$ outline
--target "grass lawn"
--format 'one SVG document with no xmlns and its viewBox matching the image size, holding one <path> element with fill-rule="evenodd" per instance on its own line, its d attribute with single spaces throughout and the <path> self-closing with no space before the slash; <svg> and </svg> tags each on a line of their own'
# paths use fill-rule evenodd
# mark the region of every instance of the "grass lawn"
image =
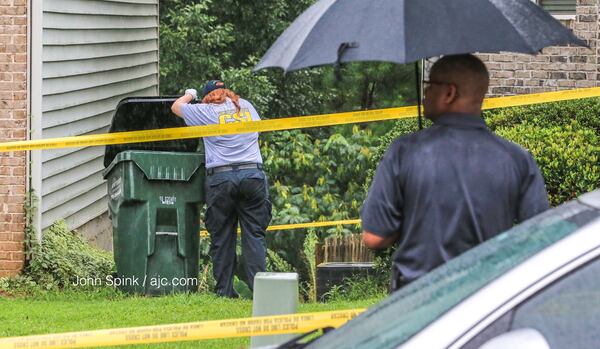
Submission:
<svg viewBox="0 0 600 349">
<path fill-rule="evenodd" d="M 248 300 L 230 300 L 216 297 L 210 294 L 176 295 L 161 297 L 137 297 L 125 296 L 109 289 L 92 292 L 72 291 L 41 293 L 34 296 L 12 297 L 0 296 L 0 337 L 19 336 L 124 327 L 140 326 L 199 321 L 238 318 L 251 316 L 252 303 Z M 249 338 L 228 339 L 127 346 L 133 348 L 245 348 L 249 346 Z M 299 312 L 308 312 L 349 309 L 367 307 L 378 302 L 379 298 L 349 302 L 309 303 L 300 305 Z"/>
</svg>

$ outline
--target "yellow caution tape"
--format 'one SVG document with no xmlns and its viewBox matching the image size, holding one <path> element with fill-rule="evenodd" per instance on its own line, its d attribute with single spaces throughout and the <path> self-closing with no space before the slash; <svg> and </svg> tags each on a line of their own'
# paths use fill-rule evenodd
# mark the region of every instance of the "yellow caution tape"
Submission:
<svg viewBox="0 0 600 349">
<path fill-rule="evenodd" d="M 270 231 L 288 230 L 297 229 L 308 228 L 323 227 L 334 226 L 347 225 L 360 224 L 362 220 L 358 219 L 353 219 L 349 220 L 329 221 L 320 222 L 300 223 L 294 224 L 272 225 L 265 230 Z M 200 234 L 202 238 L 210 236 L 207 230 L 201 230 Z M 238 233 L 242 232 L 238 227 Z"/>
<path fill-rule="evenodd" d="M 269 335 L 291 333 L 303 333 L 322 328 L 329 327 L 337 328 L 364 311 L 366 309 L 352 309 L 352 310 L 321 312 L 287 315 L 234 319 L 162 325 L 89 331 L 20 337 L 0 338 L 0 349 L 45 348 L 78 348 L 106 346 L 173 342 L 223 338 Z"/>
<path fill-rule="evenodd" d="M 0 152 L 75 147 L 82 147 L 115 144 L 120 144 L 195 138 L 222 135 L 296 129 L 385 120 L 412 117 L 416 116 L 416 107 L 396 108 L 307 116 L 256 121 L 173 128 L 140 131 L 118 132 L 114 133 L 47 139 L 0 143 Z"/>
<path fill-rule="evenodd" d="M 581 99 L 596 97 L 600 97 L 600 87 L 594 87 L 590 88 L 586 88 L 548 92 L 533 94 L 527 94 L 501 97 L 491 98 L 485 98 L 483 106 L 484 110 L 509 107 L 537 104 L 555 102 L 568 100 Z"/>
<path fill-rule="evenodd" d="M 267 231 L 272 231 L 293 229 L 308 228 L 320 227 L 335 226 L 345 225 L 360 224 L 362 220 L 358 219 L 352 219 L 350 220 L 329 221 L 323 222 L 297 223 L 298 224 L 271 225 L 267 229 Z"/>
<path fill-rule="evenodd" d="M 417 106 L 328 114 L 246 122 L 200 126 L 126 132 L 58 138 L 0 143 L 0 152 L 76 147 L 81 147 L 116 144 L 134 143 L 194 138 L 253 132 L 263 132 L 328 126 L 416 117 L 417 113 Z M 543 93 L 491 98 L 485 99 L 483 109 L 491 109 L 586 98 L 600 97 L 600 86 L 591 88 L 578 89 Z"/>
</svg>

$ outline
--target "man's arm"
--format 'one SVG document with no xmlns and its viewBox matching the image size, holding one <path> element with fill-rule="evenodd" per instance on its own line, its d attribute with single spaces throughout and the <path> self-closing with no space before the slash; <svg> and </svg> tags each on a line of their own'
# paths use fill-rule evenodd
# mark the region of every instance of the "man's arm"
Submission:
<svg viewBox="0 0 600 349">
<path fill-rule="evenodd" d="M 196 90 L 192 89 L 187 89 L 184 95 L 177 99 L 173 104 L 171 108 L 172 112 L 176 115 L 183 118 L 183 114 L 181 109 L 183 104 L 188 104 L 197 98 L 197 94 Z"/>
<path fill-rule="evenodd" d="M 398 170 L 396 167 L 399 162 L 398 155 L 397 143 L 394 143 L 385 153 L 382 160 L 378 166 L 368 194 L 360 213 L 362 223 L 363 234 L 362 236 L 363 242 L 367 247 L 375 249 L 382 249 L 390 246 L 400 239 L 400 235 L 403 218 L 403 211 L 404 201 L 397 174 Z"/>
<path fill-rule="evenodd" d="M 362 238 L 364 245 L 372 249 L 383 249 L 391 246 L 398 240 L 399 236 L 398 234 L 386 237 L 382 237 L 373 233 L 364 230 L 362 233 Z"/>
</svg>

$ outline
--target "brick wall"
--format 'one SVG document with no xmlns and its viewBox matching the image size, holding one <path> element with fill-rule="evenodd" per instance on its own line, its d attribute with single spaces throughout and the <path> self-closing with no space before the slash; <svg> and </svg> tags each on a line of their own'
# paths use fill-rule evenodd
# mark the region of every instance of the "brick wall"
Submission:
<svg viewBox="0 0 600 349">
<path fill-rule="evenodd" d="M 577 0 L 577 12 L 574 20 L 562 21 L 565 25 L 573 30 L 576 35 L 586 41 L 591 49 L 576 47 L 553 47 L 545 48 L 542 53 L 535 56 L 531 55 L 506 53 L 494 54 L 483 54 L 478 56 L 486 63 L 490 72 L 490 86 L 489 95 L 494 96 L 543 92 L 567 89 L 600 86 L 598 63 L 599 49 L 597 44 L 599 31 L 598 14 L 598 0 Z"/>
<path fill-rule="evenodd" d="M 0 141 L 25 140 L 27 131 L 27 0 L 0 0 Z M 0 277 L 14 275 L 22 269 L 23 263 L 24 218 L 23 205 L 26 188 L 26 152 L 13 152 L 11 153 L 0 153 Z"/>
</svg>

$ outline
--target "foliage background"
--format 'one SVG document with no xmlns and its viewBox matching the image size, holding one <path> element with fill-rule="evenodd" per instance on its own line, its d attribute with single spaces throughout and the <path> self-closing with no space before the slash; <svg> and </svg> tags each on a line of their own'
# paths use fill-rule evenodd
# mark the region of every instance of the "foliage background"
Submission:
<svg viewBox="0 0 600 349">
<path fill-rule="evenodd" d="M 206 80 L 218 78 L 226 82 L 231 89 L 254 104 L 263 119 L 398 106 L 416 103 L 413 66 L 400 66 L 386 63 L 348 64 L 341 66 L 338 75 L 330 66 L 283 74 L 278 68 L 254 73 L 252 68 L 277 38 L 298 15 L 312 4 L 314 0 L 279 0 L 264 2 L 250 2 L 238 0 L 209 1 L 187 0 L 175 0 L 161 3 L 160 46 L 161 64 L 161 95 L 178 95 L 187 88 L 201 89 Z M 270 193 L 273 204 L 273 224 L 279 224 L 357 218 L 364 195 L 364 188 L 374 151 L 393 122 L 378 123 L 266 133 L 261 134 L 261 151 L 270 183 Z M 305 295 L 309 298 L 314 272 L 309 261 L 311 252 L 305 242 L 308 230 L 273 232 L 268 235 L 269 256 L 268 265 L 275 270 L 286 265 L 299 272 L 304 283 Z M 317 233 L 317 240 L 331 234 L 346 234 L 359 231 L 357 226 L 328 229 Z M 209 263 L 207 241 L 203 241 L 202 252 L 203 263 Z M 239 278 L 245 278 L 239 267 Z"/>
<path fill-rule="evenodd" d="M 253 103 L 264 119 L 416 104 L 413 67 L 381 63 L 344 64 L 337 74 L 332 67 L 322 67 L 284 74 L 276 69 L 253 73 L 252 68 L 281 33 L 313 0 L 276 0 L 265 2 L 250 2 L 238 0 L 175 0 L 161 3 L 160 51 L 161 57 L 161 94 L 175 95 L 190 87 L 200 89 L 206 80 L 220 78 L 239 94 Z M 378 161 L 392 140 L 404 134 L 417 131 L 416 119 L 389 122 L 267 133 L 261 134 L 261 149 L 269 177 L 275 224 L 341 219 L 357 217 Z M 556 205 L 599 186 L 598 147 L 600 124 L 600 103 L 598 99 L 592 99 L 486 111 L 485 118 L 493 131 L 523 146 L 531 152 L 542 169 L 552 204 Z M 299 272 L 306 282 L 313 278 L 305 241 L 308 231 L 288 231 L 268 234 L 269 266 L 274 270 L 289 267 Z M 319 240 L 328 235 L 358 232 L 358 227 L 349 226 L 318 231 Z M 384 253 L 378 261 L 383 270 L 389 266 L 389 253 Z"/>
</svg>

